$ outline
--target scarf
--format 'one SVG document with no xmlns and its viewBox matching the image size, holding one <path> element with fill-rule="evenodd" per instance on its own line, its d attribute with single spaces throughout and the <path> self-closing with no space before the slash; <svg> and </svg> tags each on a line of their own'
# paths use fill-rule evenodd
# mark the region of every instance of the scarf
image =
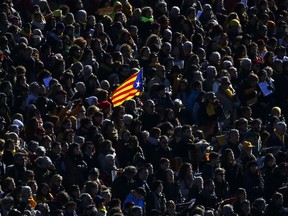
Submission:
<svg viewBox="0 0 288 216">
<path fill-rule="evenodd" d="M 227 88 L 225 91 L 225 92 L 228 96 L 230 98 L 234 97 L 235 93 L 234 92 L 231 88 Z"/>
<path fill-rule="evenodd" d="M 142 16 L 141 17 L 141 21 L 145 23 L 147 22 L 151 22 L 151 24 L 154 20 L 154 17 L 153 16 L 149 18 Z"/>
<path fill-rule="evenodd" d="M 284 135 L 282 135 L 282 136 L 277 133 L 276 129 L 274 129 L 274 132 L 275 134 L 279 139 L 282 143 L 283 145 L 284 143 Z"/>
<path fill-rule="evenodd" d="M 37 202 L 35 201 L 33 197 L 30 197 L 28 200 L 29 203 L 33 209 L 37 206 Z"/>
<path fill-rule="evenodd" d="M 206 107 L 206 113 L 207 113 L 209 117 L 215 115 L 216 113 L 214 105 L 212 103 L 208 103 Z"/>
</svg>

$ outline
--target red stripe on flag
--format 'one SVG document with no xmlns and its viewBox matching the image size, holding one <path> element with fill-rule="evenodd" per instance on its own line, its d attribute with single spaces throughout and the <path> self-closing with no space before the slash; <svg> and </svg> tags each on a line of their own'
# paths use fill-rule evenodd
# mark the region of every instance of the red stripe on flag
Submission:
<svg viewBox="0 0 288 216">
<path fill-rule="evenodd" d="M 129 85 L 131 85 L 131 81 L 134 85 L 134 83 L 139 72 L 138 72 L 134 74 L 123 83 L 115 90 L 114 91 L 113 93 L 112 91 L 112 95 L 113 95 L 118 91 L 119 91 L 124 88 L 128 86 Z M 135 79 L 133 79 L 134 77 Z"/>
<path fill-rule="evenodd" d="M 127 98 L 131 96 L 135 96 L 138 92 L 140 92 L 138 89 L 137 91 L 126 95 L 127 96 L 121 99 L 118 99 L 117 101 L 117 99 L 111 102 L 113 102 L 113 104 L 118 104 L 120 102 L 124 102 Z"/>
</svg>

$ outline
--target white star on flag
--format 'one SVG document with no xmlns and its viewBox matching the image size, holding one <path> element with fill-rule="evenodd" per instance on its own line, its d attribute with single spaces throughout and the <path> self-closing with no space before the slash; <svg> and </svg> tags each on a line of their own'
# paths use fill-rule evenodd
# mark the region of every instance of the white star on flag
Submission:
<svg viewBox="0 0 288 216">
<path fill-rule="evenodd" d="M 136 84 L 137 89 L 140 85 L 140 82 L 138 81 Z"/>
</svg>

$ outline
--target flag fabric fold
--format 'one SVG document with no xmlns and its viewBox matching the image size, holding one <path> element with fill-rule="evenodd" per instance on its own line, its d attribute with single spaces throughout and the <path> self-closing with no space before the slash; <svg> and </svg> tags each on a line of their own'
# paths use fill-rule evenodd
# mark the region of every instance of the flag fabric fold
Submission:
<svg viewBox="0 0 288 216">
<path fill-rule="evenodd" d="M 123 83 L 116 89 L 113 91 L 110 97 L 111 101 L 112 102 L 114 107 L 119 106 L 125 101 L 129 100 L 136 96 L 138 96 L 142 93 L 143 89 L 143 69 L 140 69 L 140 70 L 132 75 Z"/>
</svg>

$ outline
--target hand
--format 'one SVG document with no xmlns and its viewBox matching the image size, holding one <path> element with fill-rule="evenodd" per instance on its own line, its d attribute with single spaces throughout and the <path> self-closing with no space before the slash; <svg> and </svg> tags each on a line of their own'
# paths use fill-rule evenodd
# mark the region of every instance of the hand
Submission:
<svg viewBox="0 0 288 216">
<path fill-rule="evenodd" d="M 73 100 L 73 103 L 77 105 L 78 104 L 82 104 L 82 99 L 80 98 L 78 99 Z"/>
<path fill-rule="evenodd" d="M 72 101 L 68 101 L 67 106 L 69 108 L 73 107 L 74 103 Z"/>
<path fill-rule="evenodd" d="M 52 163 L 49 167 L 49 168 L 51 171 L 55 171 L 56 169 L 55 165 L 53 164 Z"/>
<path fill-rule="evenodd" d="M 267 89 L 271 91 L 273 91 L 273 88 L 271 86 L 267 86 Z"/>
</svg>

